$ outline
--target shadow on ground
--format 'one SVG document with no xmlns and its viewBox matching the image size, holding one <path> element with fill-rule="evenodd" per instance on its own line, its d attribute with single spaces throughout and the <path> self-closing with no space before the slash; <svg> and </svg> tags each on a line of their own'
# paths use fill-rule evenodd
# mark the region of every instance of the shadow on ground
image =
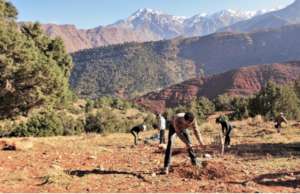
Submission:
<svg viewBox="0 0 300 194">
<path fill-rule="evenodd" d="M 64 172 L 72 176 L 83 177 L 87 175 L 93 174 L 102 175 L 129 175 L 137 178 L 145 182 L 148 182 L 144 176 L 142 175 L 146 175 L 150 173 L 140 172 L 131 172 L 125 171 L 109 170 L 94 169 L 90 170 L 67 170 Z"/>
<path fill-rule="evenodd" d="M 296 172 L 290 172 L 292 173 L 285 172 L 281 173 L 267 174 L 261 175 L 255 178 L 254 181 L 259 184 L 269 186 L 278 186 L 296 188 L 300 188 L 300 180 L 298 180 L 294 177 L 299 176 L 300 176 L 300 171 Z"/>
<path fill-rule="evenodd" d="M 242 144 L 234 145 L 226 152 L 228 153 L 236 155 L 241 157 L 252 156 L 265 156 L 270 155 L 274 157 L 288 157 L 295 156 L 299 157 L 300 155 L 300 141 L 299 143 L 281 144 L 283 143 L 275 144 L 266 143 L 250 144 Z"/>
</svg>

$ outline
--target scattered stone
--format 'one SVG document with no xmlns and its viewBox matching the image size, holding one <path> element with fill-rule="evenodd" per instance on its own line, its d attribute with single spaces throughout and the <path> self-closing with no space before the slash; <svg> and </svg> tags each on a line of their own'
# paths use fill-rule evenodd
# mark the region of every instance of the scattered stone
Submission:
<svg viewBox="0 0 300 194">
<path fill-rule="evenodd" d="M 105 168 L 102 166 L 97 166 L 97 170 L 104 171 L 105 171 Z"/>
<path fill-rule="evenodd" d="M 99 146 L 99 151 L 107 152 L 112 153 L 113 151 L 112 150 L 102 146 Z"/>
<path fill-rule="evenodd" d="M 95 156 L 89 156 L 88 159 L 92 160 L 96 160 L 98 158 Z"/>
<path fill-rule="evenodd" d="M 274 181 L 276 180 L 265 178 L 260 181 L 265 182 L 269 182 Z"/>
<path fill-rule="evenodd" d="M 212 155 L 208 154 L 204 154 L 204 158 L 208 159 L 212 159 Z"/>
<path fill-rule="evenodd" d="M 156 177 L 156 173 L 153 172 L 151 175 L 152 177 Z"/>
<path fill-rule="evenodd" d="M 244 169 L 241 171 L 248 175 L 251 173 L 247 170 L 245 169 Z"/>
<path fill-rule="evenodd" d="M 159 149 L 166 150 L 167 149 L 167 145 L 165 144 L 160 144 L 159 147 Z"/>
</svg>

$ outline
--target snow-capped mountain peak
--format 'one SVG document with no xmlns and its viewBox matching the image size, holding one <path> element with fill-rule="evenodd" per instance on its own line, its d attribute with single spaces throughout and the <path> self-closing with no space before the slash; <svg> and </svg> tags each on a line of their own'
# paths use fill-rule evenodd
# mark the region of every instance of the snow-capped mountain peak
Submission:
<svg viewBox="0 0 300 194">
<path fill-rule="evenodd" d="M 178 23 L 183 23 L 187 18 L 188 17 L 182 16 L 172 16 L 174 20 L 180 22 Z"/>
<path fill-rule="evenodd" d="M 142 8 L 144 9 L 140 9 L 135 12 L 130 16 L 129 16 L 128 20 L 133 20 L 143 18 L 148 18 L 152 16 L 156 16 L 167 15 L 163 13 L 163 12 L 148 8 Z"/>
<path fill-rule="evenodd" d="M 267 11 L 242 11 L 229 9 L 225 9 L 215 13 L 210 14 L 202 13 L 195 15 L 191 17 L 176 16 L 165 13 L 164 12 L 148 8 L 144 8 L 136 11 L 132 15 L 125 19 L 117 22 L 111 26 L 118 28 L 134 30 L 134 31 L 146 33 L 151 34 L 154 40 L 159 39 L 168 39 L 173 38 L 179 36 L 200 36 L 210 34 L 215 32 L 221 29 L 234 24 L 241 21 L 246 20 L 258 15 L 265 13 Z"/>
<path fill-rule="evenodd" d="M 215 18 L 221 18 L 228 17 L 244 19 L 248 19 L 255 16 L 256 14 L 256 12 L 254 11 L 243 11 L 228 9 L 224 10 L 222 10 L 218 12 L 212 14 L 208 17 Z"/>
<path fill-rule="evenodd" d="M 133 13 L 131 17 L 139 17 L 150 14 L 153 15 L 162 15 L 163 13 L 163 12 L 156 10 L 148 8 L 143 8 L 138 10 L 134 13 Z"/>
</svg>

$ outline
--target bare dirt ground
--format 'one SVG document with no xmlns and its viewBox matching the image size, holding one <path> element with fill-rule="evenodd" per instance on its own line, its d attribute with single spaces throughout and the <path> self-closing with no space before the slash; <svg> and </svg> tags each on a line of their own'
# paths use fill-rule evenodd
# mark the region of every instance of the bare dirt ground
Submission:
<svg viewBox="0 0 300 194">
<path fill-rule="evenodd" d="M 7 142 L 16 144 L 17 150 L 13 151 L 0 150 L 0 192 L 300 192 L 300 130 L 299 126 L 291 124 L 280 134 L 276 133 L 272 124 L 253 119 L 234 123 L 233 146 L 227 150 L 225 156 L 220 156 L 214 148 L 213 144 L 220 128 L 212 122 L 203 124 L 201 128 L 204 137 L 208 145 L 206 149 L 197 151 L 201 159 L 204 153 L 211 153 L 213 158 L 204 163 L 203 167 L 199 169 L 192 166 L 182 144 L 177 141 L 173 154 L 172 169 L 169 175 L 161 175 L 160 171 L 163 164 L 163 151 L 158 148 L 157 144 L 146 145 L 142 144 L 132 148 L 132 138 L 130 134 L 115 134 L 106 136 L 94 135 L 86 135 L 75 137 L 64 137 L 17 139 L 2 139 Z M 156 132 L 152 131 L 142 134 L 143 139 Z"/>
</svg>

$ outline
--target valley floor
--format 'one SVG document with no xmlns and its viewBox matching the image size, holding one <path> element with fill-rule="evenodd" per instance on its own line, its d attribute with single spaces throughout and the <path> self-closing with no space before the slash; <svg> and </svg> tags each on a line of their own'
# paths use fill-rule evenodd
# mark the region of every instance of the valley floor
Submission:
<svg viewBox="0 0 300 194">
<path fill-rule="evenodd" d="M 209 148 L 197 151 L 200 157 L 205 153 L 212 153 L 213 159 L 206 161 L 206 166 L 201 169 L 192 167 L 183 146 L 180 142 L 176 143 L 171 171 L 169 175 L 160 175 L 160 171 L 163 164 L 163 151 L 155 144 L 147 145 L 141 144 L 136 147 L 132 147 L 132 138 L 130 134 L 116 134 L 104 136 L 96 135 L 86 135 L 75 137 L 64 137 L 17 139 L 3 139 L 4 141 L 15 142 L 19 151 L 0 151 L 0 192 L 300 192 L 300 127 L 292 123 L 284 129 L 283 134 L 277 134 L 273 127 L 272 123 L 265 123 L 259 120 L 251 119 L 234 123 L 233 146 L 221 157 L 214 148 L 213 144 L 220 128 L 212 122 L 203 124 L 201 129 Z M 156 131 L 144 133 L 142 138 L 150 136 Z"/>
</svg>

